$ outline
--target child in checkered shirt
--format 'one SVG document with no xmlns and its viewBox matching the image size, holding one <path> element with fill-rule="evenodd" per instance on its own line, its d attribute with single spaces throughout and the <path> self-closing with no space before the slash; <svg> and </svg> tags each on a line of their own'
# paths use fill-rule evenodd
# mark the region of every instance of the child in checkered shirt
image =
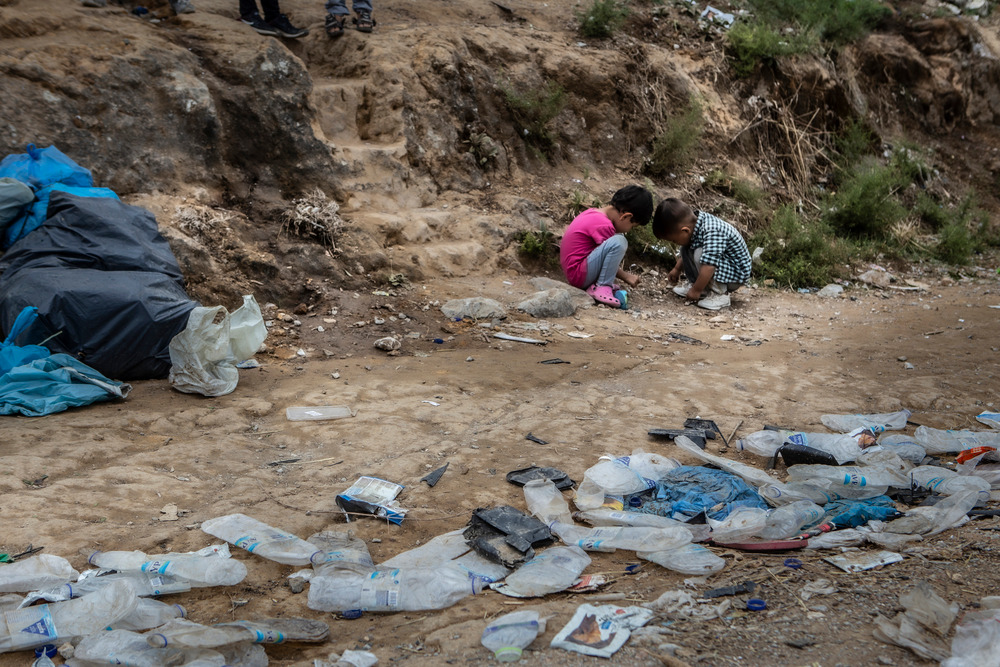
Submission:
<svg viewBox="0 0 1000 667">
<path fill-rule="evenodd" d="M 697 302 L 699 307 L 714 310 L 730 306 L 730 294 L 749 281 L 751 266 L 751 257 L 746 244 L 740 233 L 733 226 L 717 217 L 701 211 L 693 210 L 685 203 L 672 197 L 659 202 L 653 218 L 653 233 L 658 238 L 680 245 L 680 258 L 668 275 L 670 283 L 677 283 L 682 270 L 690 284 L 677 286 L 672 290 L 678 295 Z"/>
</svg>

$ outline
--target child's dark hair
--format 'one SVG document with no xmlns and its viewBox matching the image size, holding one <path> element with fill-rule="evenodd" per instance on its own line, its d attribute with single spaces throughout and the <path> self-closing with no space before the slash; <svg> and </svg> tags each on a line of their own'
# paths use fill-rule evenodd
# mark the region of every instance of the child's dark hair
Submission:
<svg viewBox="0 0 1000 667">
<path fill-rule="evenodd" d="M 643 187 L 636 185 L 629 185 L 618 190 L 613 196 L 610 203 L 615 209 L 622 213 L 631 213 L 634 222 L 639 225 L 644 225 L 649 222 L 653 212 L 653 201 L 652 194 Z"/>
<path fill-rule="evenodd" d="M 693 211 L 688 205 L 676 198 L 668 198 L 661 201 L 657 207 L 653 219 L 653 225 L 652 229 L 655 237 L 661 239 L 673 233 L 683 222 L 687 221 L 693 217 Z"/>
</svg>

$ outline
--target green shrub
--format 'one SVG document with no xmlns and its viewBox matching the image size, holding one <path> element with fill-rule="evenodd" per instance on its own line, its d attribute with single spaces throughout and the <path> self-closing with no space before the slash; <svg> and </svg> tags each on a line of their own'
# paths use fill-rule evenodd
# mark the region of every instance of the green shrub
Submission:
<svg viewBox="0 0 1000 667">
<path fill-rule="evenodd" d="M 933 231 L 938 231 L 947 225 L 952 221 L 952 217 L 947 210 L 933 198 L 925 192 L 920 192 L 913 207 L 913 211 L 921 222 L 925 224 Z"/>
<path fill-rule="evenodd" d="M 834 279 L 850 255 L 850 246 L 845 241 L 837 239 L 828 227 L 820 221 L 809 222 L 802 219 L 793 207 L 787 205 L 778 208 L 769 224 L 752 235 L 747 244 L 752 252 L 755 247 L 765 248 L 759 259 L 754 265 L 753 272 L 754 278 L 771 278 L 780 284 L 795 287 L 823 286 Z"/>
<path fill-rule="evenodd" d="M 580 23 L 580 33 L 585 37 L 603 39 L 610 37 L 622 26 L 629 13 L 628 9 L 617 0 L 596 0 L 581 14 L 577 16 Z"/>
<path fill-rule="evenodd" d="M 840 132 L 834 137 L 834 146 L 838 154 L 833 161 L 841 170 L 848 170 L 864 158 L 873 154 L 878 146 L 878 137 L 873 133 L 868 125 L 860 120 L 852 118 L 842 127 Z"/>
<path fill-rule="evenodd" d="M 696 147 L 700 139 L 704 122 L 700 104 L 693 98 L 683 112 L 668 119 L 662 132 L 654 139 L 651 154 L 647 164 L 647 171 L 655 176 L 667 176 L 672 170 L 687 164 L 693 160 Z"/>
<path fill-rule="evenodd" d="M 976 248 L 976 244 L 971 235 L 968 225 L 961 220 L 957 219 L 948 223 L 940 229 L 938 243 L 934 251 L 936 257 L 944 262 L 952 264 L 967 264 L 971 255 Z"/>
<path fill-rule="evenodd" d="M 907 184 L 912 183 L 924 184 L 930 179 L 932 172 L 931 168 L 924 160 L 919 148 L 911 144 L 903 144 L 892 152 L 889 162 L 890 167 L 894 169 Z"/>
<path fill-rule="evenodd" d="M 736 76 L 742 78 L 750 76 L 760 63 L 771 63 L 778 57 L 814 51 L 816 44 L 816 40 L 812 32 L 799 32 L 788 34 L 779 29 L 761 22 L 746 23 L 738 20 L 726 34 L 726 51 Z"/>
<path fill-rule="evenodd" d="M 710 172 L 706 178 L 704 185 L 709 188 L 733 199 L 747 207 L 756 211 L 760 209 L 765 201 L 766 196 L 763 191 L 748 181 L 731 176 L 718 169 Z"/>
<path fill-rule="evenodd" d="M 905 216 L 906 211 L 894 196 L 897 190 L 906 184 L 897 171 L 872 161 L 863 161 L 849 172 L 838 189 L 828 197 L 823 217 L 824 223 L 837 233 L 856 239 L 869 239 L 880 240 L 889 238 L 893 226 Z"/>
<path fill-rule="evenodd" d="M 554 236 L 544 223 L 540 223 L 538 230 L 525 230 L 517 233 L 515 237 L 519 244 L 519 251 L 525 256 L 550 263 L 556 263 L 558 256 L 558 248 Z"/>
<path fill-rule="evenodd" d="M 651 224 L 635 226 L 625 235 L 629 245 L 629 252 L 645 261 L 651 261 L 672 268 L 675 261 L 674 257 L 675 253 L 671 243 L 656 238 L 653 233 Z"/>
<path fill-rule="evenodd" d="M 602 205 L 601 200 L 578 189 L 574 189 L 568 196 L 566 202 L 568 217 L 574 218 L 583 211 L 592 208 L 600 208 Z"/>
<path fill-rule="evenodd" d="M 809 31 L 813 31 L 825 41 L 837 45 L 848 43 L 864 36 L 884 18 L 891 14 L 891 9 L 876 0 L 826 0 L 822 2 L 815 0 L 749 0 L 749 3 L 758 19 L 774 27 L 785 26 L 797 26 Z"/>
<path fill-rule="evenodd" d="M 554 143 L 554 139 L 547 127 L 550 121 L 560 114 L 566 103 L 566 95 L 564 89 L 554 82 L 547 82 L 545 85 L 522 92 L 515 90 L 509 85 L 501 87 L 507 105 L 519 130 L 526 142 L 544 150 L 550 148 Z"/>
</svg>

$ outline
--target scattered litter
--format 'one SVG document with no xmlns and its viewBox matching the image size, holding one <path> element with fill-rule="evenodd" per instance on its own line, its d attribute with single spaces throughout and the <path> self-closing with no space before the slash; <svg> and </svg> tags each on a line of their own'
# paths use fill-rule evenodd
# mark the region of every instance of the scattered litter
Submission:
<svg viewBox="0 0 1000 667">
<path fill-rule="evenodd" d="M 585 568 L 592 562 L 590 558 L 581 548 L 574 546 L 557 546 L 545 550 L 521 566 L 501 583 L 492 584 L 491 588 L 505 595 L 518 598 L 539 597 L 565 590 L 576 582 Z"/>
<path fill-rule="evenodd" d="M 349 407 L 345 406 L 315 406 L 313 407 L 290 407 L 286 408 L 286 419 L 290 421 L 308 421 L 333 420 L 355 416 Z"/>
<path fill-rule="evenodd" d="M 1000 429 L 1000 413 L 983 412 L 976 416 L 977 421 L 996 429 Z"/>
<path fill-rule="evenodd" d="M 389 352 L 399 350 L 401 347 L 401 342 L 395 338 L 390 336 L 391 337 L 384 337 L 379 339 L 374 342 L 374 347 L 381 350 Z"/>
<path fill-rule="evenodd" d="M 574 331 L 570 331 L 572 332 L 567 332 L 567 336 L 574 338 L 581 339 L 585 339 L 595 336 L 591 333 L 586 333 Z"/>
<path fill-rule="evenodd" d="M 551 365 L 552 364 L 570 364 L 571 362 L 563 360 L 559 358 L 552 358 L 554 359 L 549 359 L 538 362 L 538 363 L 543 364 Z"/>
<path fill-rule="evenodd" d="M 596 591 L 611 582 L 606 575 L 584 575 L 565 591 L 571 593 L 579 593 Z"/>
<path fill-rule="evenodd" d="M 480 508 L 474 511 L 467 528 L 463 533 L 469 545 L 477 552 L 489 560 L 513 568 L 524 562 L 533 559 L 535 555 L 533 547 L 551 544 L 552 536 L 548 527 L 542 522 L 508 505 L 491 508 Z"/>
<path fill-rule="evenodd" d="M 440 406 L 440 403 L 434 401 L 428 400 L 424 400 L 420 402 L 424 403 L 429 404 L 436 407 L 436 406 Z"/>
<path fill-rule="evenodd" d="M 702 13 L 700 17 L 704 20 L 718 23 L 726 28 L 731 27 L 735 20 L 735 16 L 729 13 L 723 12 L 709 5 Z"/>
<path fill-rule="evenodd" d="M 709 599 L 737 595 L 744 593 L 752 593 L 758 585 L 750 579 L 740 584 L 719 588 L 711 589 L 701 594 L 701 599 Z"/>
<path fill-rule="evenodd" d="M 546 618 L 541 618 L 536 610 L 522 610 L 502 616 L 490 622 L 484 630 L 481 639 L 482 645 L 493 652 L 494 656 L 498 662 L 516 662 L 520 660 L 524 649 L 532 643 L 539 634 L 545 632 Z"/>
<path fill-rule="evenodd" d="M 809 599 L 814 596 L 821 595 L 827 595 L 835 593 L 839 590 L 829 579 L 822 578 L 806 583 L 799 591 L 799 597 L 804 601 Z"/>
<path fill-rule="evenodd" d="M 687 344 L 696 345 L 701 345 L 705 343 L 697 339 L 679 333 L 673 332 L 668 333 L 668 338 Z"/>
<path fill-rule="evenodd" d="M 241 369 L 255 369 L 261 367 L 261 364 L 255 359 L 251 358 L 240 362 L 236 364 L 236 368 Z"/>
<path fill-rule="evenodd" d="M 954 602 L 950 604 L 938 595 L 926 581 L 920 581 L 914 588 L 900 596 L 899 601 L 905 610 L 891 620 L 880 616 L 876 617 L 873 635 L 879 641 L 909 649 L 921 657 L 942 662 L 948 658 L 949 652 L 942 638 L 946 635 L 956 616 L 959 608 Z M 966 665 L 971 664 L 962 662 L 958 665 Z"/>
<path fill-rule="evenodd" d="M 380 518 L 384 518 L 389 522 L 399 526 L 403 520 L 407 510 L 399 506 L 395 499 L 404 487 L 394 483 L 374 477 L 362 476 L 347 490 L 336 496 L 336 503 L 345 513 L 348 523 L 352 513 L 370 514 Z"/>
<path fill-rule="evenodd" d="M 837 555 L 825 558 L 823 560 L 848 573 L 859 572 L 894 563 L 903 561 L 904 557 L 898 553 L 887 551 L 861 552 Z"/>
<path fill-rule="evenodd" d="M 655 601 L 644 606 L 655 611 L 671 617 L 682 618 L 693 620 L 704 621 L 722 617 L 729 609 L 732 601 L 726 600 L 714 604 L 704 601 L 699 602 L 688 591 L 666 591 Z"/>
<path fill-rule="evenodd" d="M 449 465 L 449 463 L 445 463 L 445 465 L 436 469 L 424 477 L 419 480 L 427 483 L 429 487 L 434 487 L 442 477 Z"/>
<path fill-rule="evenodd" d="M 295 458 L 292 458 L 273 461 L 266 464 L 271 467 L 275 467 L 300 461 L 301 460 L 300 456 Z"/>
<path fill-rule="evenodd" d="M 784 561 L 783 565 L 791 569 L 801 569 L 802 565 L 803 565 L 802 561 L 796 558 L 788 558 Z"/>
<path fill-rule="evenodd" d="M 545 445 L 549 444 L 548 442 L 541 439 L 529 432 L 525 437 L 525 439 L 534 442 L 538 444 Z"/>
<path fill-rule="evenodd" d="M 516 342 L 541 345 L 546 345 L 547 341 L 532 338 L 511 336 L 511 335 L 505 333 L 499 332 L 494 334 L 494 337 L 499 339 Z"/>
<path fill-rule="evenodd" d="M 732 341 L 736 339 L 735 335 L 728 334 L 720 337 L 720 340 L 725 341 Z"/>
<path fill-rule="evenodd" d="M 533 480 L 551 480 L 555 485 L 558 490 L 564 490 L 572 488 L 575 484 L 573 480 L 568 477 L 567 473 L 555 468 L 547 467 L 530 466 L 530 467 L 509 472 L 506 476 L 506 480 L 515 486 L 522 487 L 529 482 Z"/>
<path fill-rule="evenodd" d="M 750 611 L 761 611 L 767 608 L 766 602 L 762 599 L 755 598 L 747 599 L 746 605 L 746 609 Z"/>
<path fill-rule="evenodd" d="M 614 605 L 605 605 L 598 607 L 583 603 L 576 611 L 569 623 L 552 639 L 550 646 L 592 656 L 609 658 L 621 648 L 629 638 L 632 630 L 644 626 L 654 614 L 651 610 L 635 606 L 622 608 Z"/>
</svg>

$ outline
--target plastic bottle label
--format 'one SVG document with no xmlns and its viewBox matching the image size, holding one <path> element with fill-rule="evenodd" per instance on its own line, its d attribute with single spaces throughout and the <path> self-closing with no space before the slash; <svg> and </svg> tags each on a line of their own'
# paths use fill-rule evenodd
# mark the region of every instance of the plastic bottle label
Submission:
<svg viewBox="0 0 1000 667">
<path fill-rule="evenodd" d="M 808 446 L 809 440 L 807 434 L 802 432 L 797 432 L 793 433 L 789 433 L 785 439 L 789 444 L 804 446 Z"/>
<path fill-rule="evenodd" d="M 155 560 L 153 561 L 149 561 L 141 565 L 140 570 L 145 573 L 163 574 L 166 573 L 172 561 L 166 560 L 167 561 Z"/>
<path fill-rule="evenodd" d="M 253 632 L 255 636 L 251 641 L 258 644 L 277 644 L 284 643 L 287 638 L 280 632 L 273 629 L 266 629 L 262 630 L 256 627 L 252 627 L 248 624 L 243 622 L 236 622 L 240 625 Z"/>
<path fill-rule="evenodd" d="M 394 610 L 400 605 L 399 596 L 401 583 L 398 577 L 400 569 L 389 571 L 377 571 L 372 573 L 362 586 L 360 593 L 360 601 L 362 610 L 376 611 L 381 609 L 388 610 Z"/>
<path fill-rule="evenodd" d="M 49 605 L 45 604 L 6 612 L 2 615 L 10 638 L 10 650 L 19 650 L 54 642 L 58 635 L 49 609 Z"/>
<path fill-rule="evenodd" d="M 850 473 L 845 473 L 843 484 L 845 486 L 850 486 L 860 488 L 866 487 L 867 483 L 867 479 L 863 476 L 856 472 L 852 472 Z"/>
</svg>

